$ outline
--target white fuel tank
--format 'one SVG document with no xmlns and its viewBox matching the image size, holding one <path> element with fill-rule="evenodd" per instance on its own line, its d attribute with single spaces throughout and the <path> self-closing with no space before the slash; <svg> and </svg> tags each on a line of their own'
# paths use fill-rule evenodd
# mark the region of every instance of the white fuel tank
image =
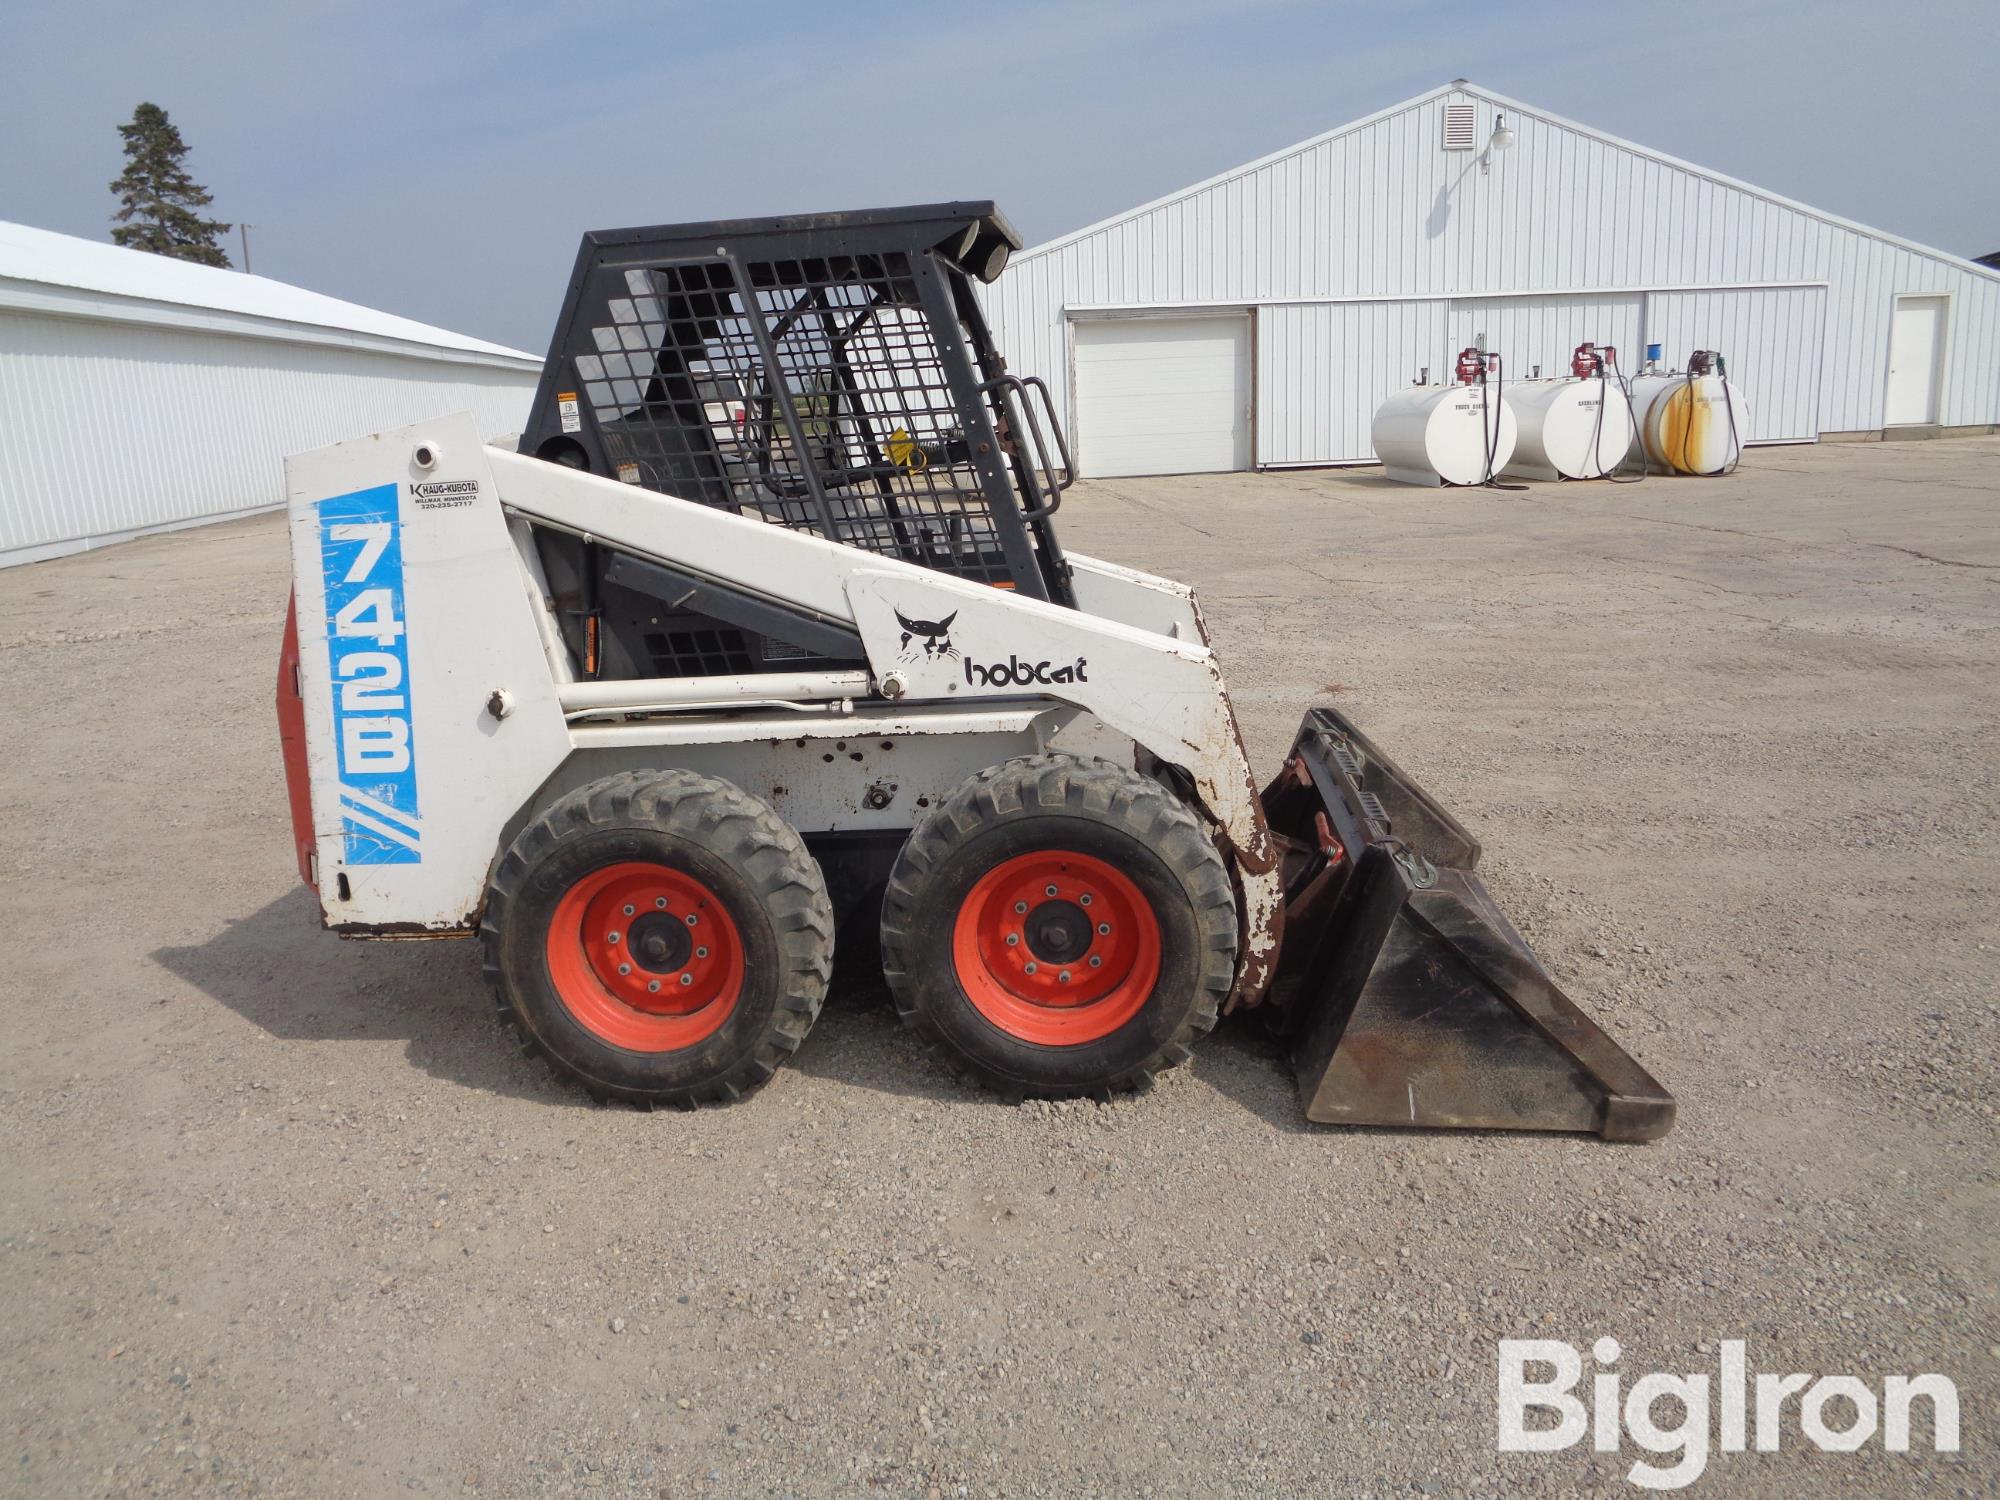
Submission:
<svg viewBox="0 0 2000 1500">
<path fill-rule="evenodd" d="M 1739 388 L 1719 375 L 1690 376 L 1684 373 L 1638 375 L 1632 382 L 1634 408 L 1638 415 L 1640 436 L 1650 465 L 1656 470 L 1695 475 L 1713 475 L 1733 466 L 1740 456 L 1742 436 L 1748 429 L 1748 407 Z"/>
<path fill-rule="evenodd" d="M 1517 421 L 1509 403 L 1492 395 L 1493 386 L 1476 382 L 1405 388 L 1389 398 L 1376 412 L 1372 426 L 1373 446 L 1389 478 L 1418 485 L 1477 484 L 1506 468 L 1516 445 Z"/>
<path fill-rule="evenodd" d="M 1634 430 L 1633 417 L 1620 383 L 1591 376 L 1508 383 L 1503 396 L 1518 422 L 1518 437 L 1506 473 L 1541 479 L 1591 479 L 1613 472 L 1630 451 Z"/>
</svg>

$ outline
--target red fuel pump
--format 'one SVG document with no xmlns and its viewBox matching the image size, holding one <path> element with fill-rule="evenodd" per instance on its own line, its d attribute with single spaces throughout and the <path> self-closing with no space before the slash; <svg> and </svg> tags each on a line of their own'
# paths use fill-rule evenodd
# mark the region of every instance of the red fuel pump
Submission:
<svg viewBox="0 0 2000 1500">
<path fill-rule="evenodd" d="M 1458 356 L 1455 368 L 1455 377 L 1461 384 L 1484 383 L 1491 376 L 1497 378 L 1501 361 L 1499 353 L 1484 351 L 1476 347 L 1466 347 Z"/>
</svg>

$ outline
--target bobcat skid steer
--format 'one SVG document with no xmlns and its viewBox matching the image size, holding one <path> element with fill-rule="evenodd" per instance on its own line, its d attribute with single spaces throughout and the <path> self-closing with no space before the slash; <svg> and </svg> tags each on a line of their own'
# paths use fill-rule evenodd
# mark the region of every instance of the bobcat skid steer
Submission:
<svg viewBox="0 0 2000 1500">
<path fill-rule="evenodd" d="M 1307 1117 L 1330 1123 L 1576 1130 L 1639 1141 L 1670 1129 L 1674 1101 L 1560 993 L 1475 875 L 1479 845 L 1338 712 L 1311 710 L 1282 772 L 1260 792 L 1191 589 L 1062 549 L 1053 522 L 1073 475 L 1046 386 L 1006 371 L 973 293 L 1020 243 L 990 203 L 594 232 L 585 237 L 524 435 L 489 447 L 465 415 L 349 441 L 288 462 L 295 605 L 285 633 L 278 702 L 299 863 L 333 931 L 358 938 L 478 936 L 501 1011 L 529 1047 L 599 1098 L 690 1106 L 755 1089 L 799 1046 L 822 1004 L 838 930 L 880 957 L 899 1012 L 958 1073 L 1010 1096 L 1107 1095 L 1181 1062 L 1225 1009 L 1262 1006 L 1291 1042 Z"/>
</svg>

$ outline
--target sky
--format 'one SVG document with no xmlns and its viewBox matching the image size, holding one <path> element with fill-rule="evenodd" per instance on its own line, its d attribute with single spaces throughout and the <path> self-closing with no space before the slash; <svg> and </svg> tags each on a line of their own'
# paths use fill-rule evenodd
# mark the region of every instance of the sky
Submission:
<svg viewBox="0 0 2000 1500">
<path fill-rule="evenodd" d="M 214 192 L 217 218 L 248 221 L 255 271 L 318 291 L 539 353 L 545 350 L 581 234 L 590 228 L 993 197 L 1033 245 L 1459 78 L 1918 242 L 1968 256 L 2000 248 L 2000 176 L 1989 75 L 2000 56 L 2000 7 L 1991 0 L 1826 0 L 1822 3 L 1451 0 L 1162 0 L 1116 5 L 1067 0 L 701 4 L 615 0 L 267 0 L 261 4 L 0 1 L 0 218 L 93 238 L 107 238 L 121 123 L 142 99 L 164 106 L 189 142 L 191 171 Z"/>
</svg>

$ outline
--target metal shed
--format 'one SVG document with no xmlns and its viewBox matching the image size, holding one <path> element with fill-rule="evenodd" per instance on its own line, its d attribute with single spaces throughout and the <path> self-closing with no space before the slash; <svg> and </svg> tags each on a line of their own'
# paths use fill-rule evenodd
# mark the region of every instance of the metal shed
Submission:
<svg viewBox="0 0 2000 1500">
<path fill-rule="evenodd" d="M 1501 352 L 1511 375 L 1566 369 L 1570 349 L 1584 340 L 1617 345 L 1629 370 L 1647 342 L 1660 342 L 1670 364 L 1697 347 L 1722 350 L 1749 399 L 1752 443 L 1808 442 L 1830 433 L 1927 434 L 2000 425 L 2000 273 L 1764 191 L 1459 81 L 1018 255 L 983 300 L 1013 369 L 1049 380 L 1067 417 L 1081 472 L 1094 476 L 1373 462 L 1369 420 L 1380 400 L 1424 371 L 1446 379 L 1456 350 L 1474 344 Z M 1501 124 L 1512 137 L 1502 150 L 1490 144 Z"/>
<path fill-rule="evenodd" d="M 37 560 L 149 532 L 234 517 L 283 502 L 283 455 L 438 414 L 470 409 L 489 436 L 520 428 L 540 370 L 537 357 L 260 277 L 186 263 L 19 225 L 0 223 L 0 566 Z"/>
</svg>

